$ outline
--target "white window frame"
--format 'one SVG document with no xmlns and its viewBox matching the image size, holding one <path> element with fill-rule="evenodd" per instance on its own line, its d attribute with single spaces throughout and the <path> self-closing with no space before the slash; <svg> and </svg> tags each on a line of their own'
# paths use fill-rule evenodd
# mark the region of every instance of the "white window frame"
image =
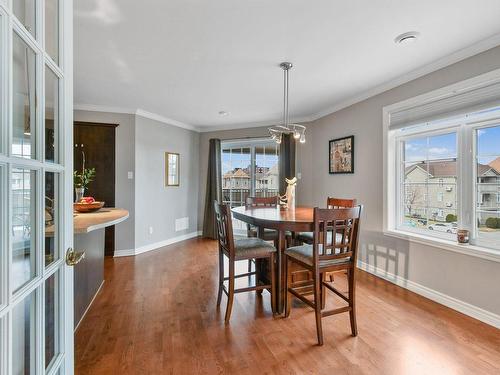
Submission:
<svg viewBox="0 0 500 375">
<path fill-rule="evenodd" d="M 427 123 L 426 129 L 417 126 L 405 128 L 405 135 L 409 135 L 412 129 L 416 133 L 423 134 L 457 127 L 457 201 L 458 227 L 470 230 L 471 243 L 467 245 L 458 244 L 455 238 L 445 238 L 400 228 L 398 224 L 401 198 L 400 193 L 400 173 L 401 150 L 398 146 L 397 139 L 401 136 L 402 130 L 390 130 L 390 114 L 430 101 L 436 101 L 446 95 L 478 85 L 500 80 L 500 68 L 491 72 L 397 103 L 387 106 L 383 108 L 383 180 L 384 187 L 383 206 L 383 231 L 385 235 L 404 239 L 409 241 L 481 258 L 500 262 L 500 248 L 477 238 L 476 227 L 476 154 L 475 150 L 476 144 L 475 134 L 477 129 L 500 123 L 500 113 L 486 113 L 456 116 L 446 120 L 433 123 Z"/>
<path fill-rule="evenodd" d="M 394 212 L 395 218 L 395 230 L 402 232 L 408 232 L 431 237 L 436 237 L 441 239 L 452 240 L 454 235 L 443 232 L 433 231 L 416 228 L 403 227 L 404 211 L 404 201 L 402 195 L 401 184 L 404 180 L 403 170 L 404 142 L 424 137 L 430 137 L 454 133 L 456 134 L 457 164 L 457 197 L 460 193 L 461 180 L 460 175 L 461 166 L 459 147 L 461 140 L 461 122 L 450 122 L 448 123 L 431 126 L 425 128 L 417 127 L 411 130 L 398 132 L 395 137 L 393 146 L 396 150 L 396 173 L 395 177 L 396 193 L 396 199 L 397 205 Z M 460 200 L 456 211 L 460 221 Z M 442 186 L 441 181 L 439 181 L 439 186 Z M 428 196 L 426 192 L 426 201 Z M 459 220 L 459 226 L 461 225 Z"/>
</svg>

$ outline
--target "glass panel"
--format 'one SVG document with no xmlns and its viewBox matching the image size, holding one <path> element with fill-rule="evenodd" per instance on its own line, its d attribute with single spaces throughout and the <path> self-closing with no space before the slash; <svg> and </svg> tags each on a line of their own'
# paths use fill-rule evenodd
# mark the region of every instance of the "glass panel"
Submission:
<svg viewBox="0 0 500 375">
<path fill-rule="evenodd" d="M 12 279 L 14 292 L 32 279 L 35 275 L 35 209 L 36 205 L 35 194 L 35 172 L 27 169 L 14 169 L 12 172 L 12 228 Z"/>
<path fill-rule="evenodd" d="M 256 147 L 255 152 L 256 163 L 255 168 L 255 196 L 260 196 L 264 197 L 269 196 L 275 196 L 279 194 L 279 145 L 272 143 L 274 144 L 260 146 Z"/>
<path fill-rule="evenodd" d="M 12 366 L 14 375 L 26 375 L 35 373 L 35 314 L 35 296 L 33 292 L 24 300 L 17 304 L 12 311 L 12 353 L 13 359 Z"/>
<path fill-rule="evenodd" d="M 223 144 L 222 157 L 223 195 L 223 201 L 233 207 L 241 206 L 245 204 L 247 197 L 252 196 L 272 196 L 278 194 L 279 182 L 279 145 L 261 140 L 243 147 L 241 146 L 237 147 Z M 233 222 L 233 229 L 245 229 L 247 225 L 235 219 Z M 255 152 L 255 162 L 252 162 L 252 152 Z"/>
<path fill-rule="evenodd" d="M 33 50 L 27 46 L 18 35 L 14 32 L 13 43 L 13 134 L 12 155 L 27 158 L 35 158 L 36 92 L 35 94 L 36 74 L 35 62 L 36 56 Z"/>
<path fill-rule="evenodd" d="M 59 0 L 45 0 L 45 50 L 54 61 L 58 64 L 59 56 Z"/>
<path fill-rule="evenodd" d="M 478 129 L 476 134 L 477 144 L 477 153 L 476 157 L 477 163 L 476 170 L 477 174 L 476 189 L 476 220 L 478 239 L 487 241 L 493 243 L 500 244 L 500 126 Z"/>
<path fill-rule="evenodd" d="M 45 367 L 46 369 L 50 367 L 51 363 L 55 358 L 59 352 L 59 278 L 56 273 L 46 280 L 45 285 Z"/>
<path fill-rule="evenodd" d="M 45 69 L 45 161 L 57 162 L 58 140 L 57 133 L 58 135 L 59 111 L 59 78 L 47 66 Z"/>
<path fill-rule="evenodd" d="M 457 195 L 456 132 L 442 135 L 414 139 L 404 142 L 404 160 L 403 164 L 404 174 L 404 180 L 401 191 L 403 216 L 400 220 L 401 226 L 451 234 L 457 233 L 457 211 L 458 199 Z"/>
<path fill-rule="evenodd" d="M 13 10 L 14 14 L 18 19 L 33 36 L 36 36 L 36 0 L 13 0 Z"/>
<path fill-rule="evenodd" d="M 45 230 L 45 239 L 44 243 L 45 251 L 45 264 L 46 266 L 52 263 L 53 261 L 58 259 L 57 249 L 58 247 L 58 208 L 57 204 L 58 180 L 58 174 L 51 172 L 45 172 L 45 208 L 44 212 Z"/>
</svg>

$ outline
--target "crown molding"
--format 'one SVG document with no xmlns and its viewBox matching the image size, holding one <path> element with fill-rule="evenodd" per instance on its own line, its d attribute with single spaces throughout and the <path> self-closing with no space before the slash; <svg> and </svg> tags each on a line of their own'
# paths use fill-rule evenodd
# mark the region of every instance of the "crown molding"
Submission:
<svg viewBox="0 0 500 375">
<path fill-rule="evenodd" d="M 77 110 L 93 112 L 105 112 L 125 114 L 135 114 L 136 110 L 134 109 L 119 107 L 104 106 L 100 105 L 86 104 L 74 104 L 74 110 Z"/>
<path fill-rule="evenodd" d="M 381 84 L 333 105 L 325 109 L 307 116 L 292 119 L 293 122 L 302 123 L 311 122 L 327 116 L 333 113 L 392 89 L 431 73 L 478 54 L 500 45 L 500 33 L 499 33 L 455 52 L 426 65 L 402 75 L 394 79 Z M 87 104 L 75 104 L 73 109 L 87 111 L 132 114 L 147 118 L 170 125 L 202 133 L 216 131 L 230 130 L 261 127 L 276 125 L 281 120 L 277 119 L 271 121 L 257 122 L 233 123 L 225 125 L 203 126 L 196 126 L 165 117 L 161 115 L 138 108 L 134 109 L 117 107 L 111 107 Z"/>
<path fill-rule="evenodd" d="M 170 125 L 198 132 L 200 131 L 200 128 L 186 123 L 165 117 L 162 116 L 158 114 L 146 111 L 141 109 L 137 109 L 135 112 L 135 115 L 143 117 Z"/>
<path fill-rule="evenodd" d="M 258 122 L 233 123 L 225 125 L 219 125 L 203 127 L 198 128 L 201 133 L 211 132 L 215 131 L 234 130 L 246 128 L 255 128 L 273 126 L 281 123 L 281 119 L 277 119 L 277 120 Z M 310 122 L 315 119 L 310 116 L 301 117 L 293 118 L 289 121 L 292 123 L 306 123 Z"/>
<path fill-rule="evenodd" d="M 135 109 L 119 107 L 103 106 L 99 105 L 85 104 L 74 104 L 74 110 L 78 110 L 94 112 L 107 112 L 112 113 L 127 114 L 139 116 L 160 122 L 169 125 L 198 132 L 201 130 L 198 127 L 159 115 L 139 108 Z"/>
<path fill-rule="evenodd" d="M 327 116 L 333 113 L 397 87 L 414 80 L 463 60 L 491 49 L 500 45 L 500 33 L 478 42 L 439 59 L 433 62 L 416 69 L 384 83 L 367 90 L 360 94 L 335 104 L 328 108 L 315 113 L 310 116 L 314 121 Z"/>
</svg>

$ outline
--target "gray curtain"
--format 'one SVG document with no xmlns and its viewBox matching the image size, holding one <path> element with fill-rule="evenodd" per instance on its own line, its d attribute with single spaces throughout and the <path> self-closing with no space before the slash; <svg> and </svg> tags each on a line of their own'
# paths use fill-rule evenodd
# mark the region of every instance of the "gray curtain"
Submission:
<svg viewBox="0 0 500 375">
<path fill-rule="evenodd" d="M 207 180 L 203 229 L 203 237 L 215 239 L 217 237 L 214 208 L 214 200 L 221 202 L 222 200 L 222 179 L 221 156 L 221 143 L 220 139 L 209 139 L 209 146 L 208 165 L 207 174 Z"/>
<path fill-rule="evenodd" d="M 287 185 L 285 181 L 285 177 L 289 179 L 295 177 L 296 170 L 295 169 L 295 162 L 296 140 L 294 139 L 292 134 L 284 134 L 282 137 L 282 141 L 280 145 L 279 168 L 279 186 L 280 196 L 285 194 Z"/>
</svg>

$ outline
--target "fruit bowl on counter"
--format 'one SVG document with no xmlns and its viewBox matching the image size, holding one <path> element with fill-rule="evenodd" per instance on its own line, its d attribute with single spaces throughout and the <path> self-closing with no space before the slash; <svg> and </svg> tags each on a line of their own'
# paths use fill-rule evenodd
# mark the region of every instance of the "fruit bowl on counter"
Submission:
<svg viewBox="0 0 500 375">
<path fill-rule="evenodd" d="M 105 203 L 106 202 L 101 202 L 97 201 L 92 197 L 83 197 L 79 202 L 75 203 L 74 204 L 74 210 L 80 213 L 88 213 L 97 211 L 103 207 Z"/>
</svg>

